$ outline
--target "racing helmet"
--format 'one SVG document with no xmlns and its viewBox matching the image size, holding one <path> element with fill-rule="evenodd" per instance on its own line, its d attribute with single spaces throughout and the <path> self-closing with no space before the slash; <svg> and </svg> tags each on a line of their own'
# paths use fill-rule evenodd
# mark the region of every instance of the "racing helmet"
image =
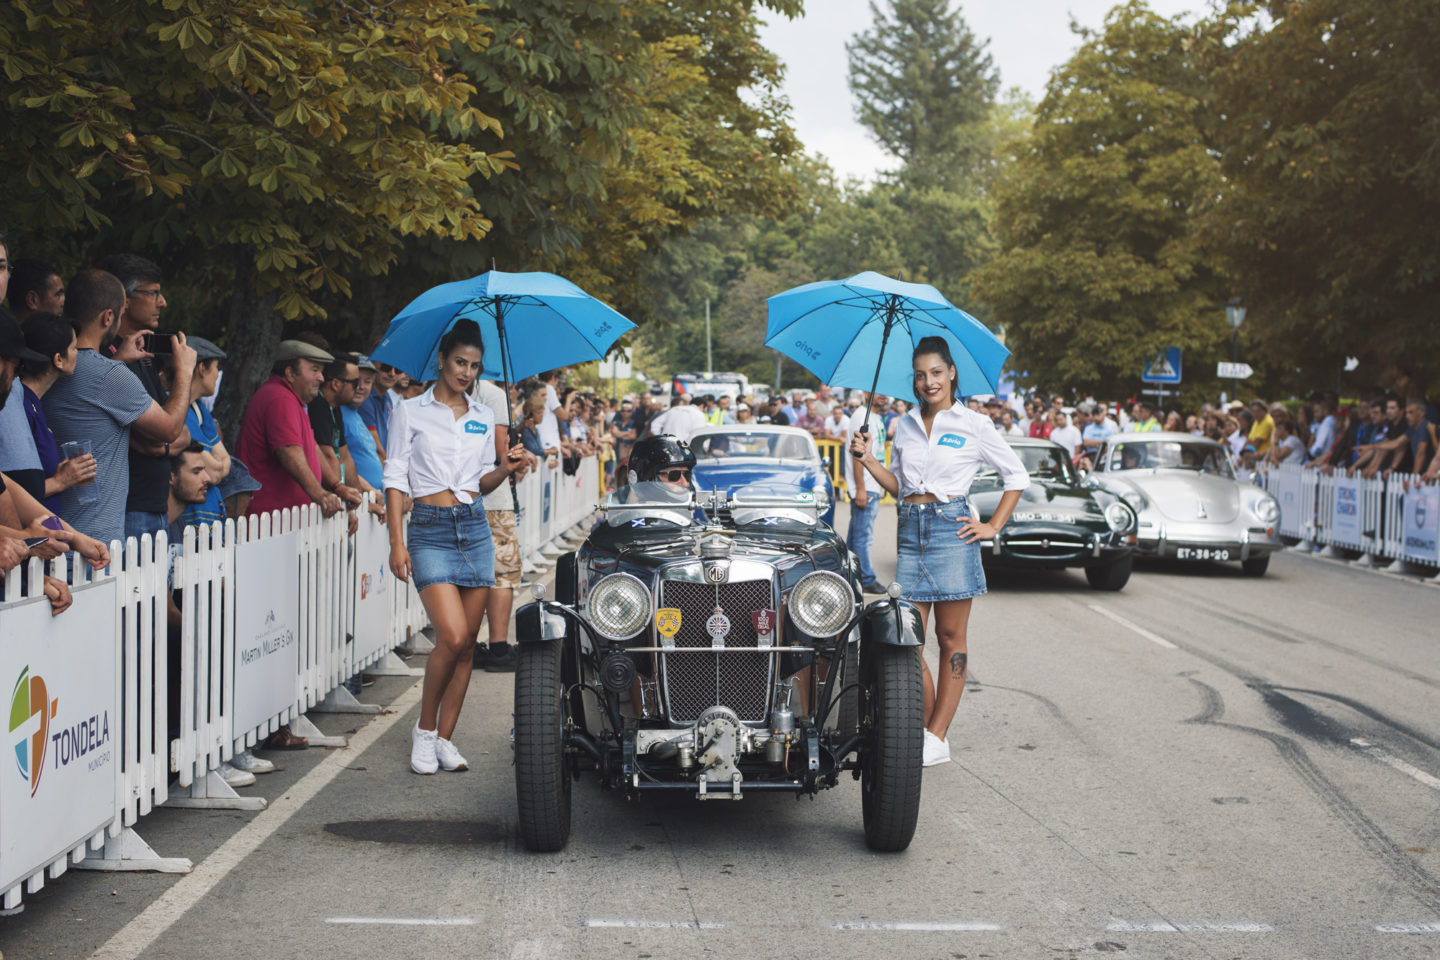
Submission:
<svg viewBox="0 0 1440 960">
<path fill-rule="evenodd" d="M 679 468 L 694 468 L 696 459 L 688 443 L 672 435 L 660 435 L 647 438 L 636 443 L 631 452 L 628 463 L 629 479 L 631 483 L 656 481 L 663 470 Z"/>
</svg>

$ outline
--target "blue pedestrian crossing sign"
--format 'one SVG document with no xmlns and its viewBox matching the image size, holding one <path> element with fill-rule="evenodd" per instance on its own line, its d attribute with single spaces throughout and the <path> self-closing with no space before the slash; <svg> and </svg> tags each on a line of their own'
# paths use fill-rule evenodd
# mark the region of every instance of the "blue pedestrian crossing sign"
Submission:
<svg viewBox="0 0 1440 960">
<path fill-rule="evenodd" d="M 1180 383 L 1182 370 L 1181 359 L 1181 347 L 1169 347 L 1157 352 L 1144 369 L 1141 378 L 1144 383 L 1175 384 Z"/>
</svg>

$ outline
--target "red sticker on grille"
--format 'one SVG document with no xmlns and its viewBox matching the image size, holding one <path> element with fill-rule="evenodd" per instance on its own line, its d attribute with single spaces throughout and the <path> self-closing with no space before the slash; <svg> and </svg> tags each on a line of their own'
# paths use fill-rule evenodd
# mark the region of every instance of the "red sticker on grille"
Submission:
<svg viewBox="0 0 1440 960">
<path fill-rule="evenodd" d="M 757 636 L 764 636 L 773 632 L 775 621 L 775 611 L 768 609 L 761 609 L 752 612 L 752 620 Z"/>
</svg>

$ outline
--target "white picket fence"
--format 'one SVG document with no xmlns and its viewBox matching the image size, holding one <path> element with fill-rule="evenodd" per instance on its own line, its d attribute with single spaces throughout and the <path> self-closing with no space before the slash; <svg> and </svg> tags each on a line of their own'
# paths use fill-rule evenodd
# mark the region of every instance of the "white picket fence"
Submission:
<svg viewBox="0 0 1440 960">
<path fill-rule="evenodd" d="M 1387 565 L 1395 569 L 1429 575 L 1440 566 L 1440 484 L 1423 482 L 1418 475 L 1402 474 L 1370 478 L 1309 470 L 1291 464 L 1270 468 L 1262 477 L 1264 486 L 1281 505 L 1280 534 L 1299 541 L 1299 550 L 1325 549 L 1334 556 L 1342 550 L 1361 553 L 1357 563 L 1369 566 Z"/>
<path fill-rule="evenodd" d="M 40 588 L 44 565 L 32 559 L 23 579 L 18 567 L 0 582 L 0 674 L 13 684 L 9 730 L 14 752 L 0 772 L 0 908 L 11 909 L 72 866 L 97 869 L 188 871 L 189 860 L 157 856 L 131 828 L 158 805 L 259 810 L 266 801 L 236 794 L 216 772 L 234 753 L 255 745 L 283 723 L 318 746 L 344 746 L 344 739 L 326 737 L 304 716 L 308 710 L 374 712 L 379 708 L 357 702 L 341 684 L 361 671 L 419 676 L 391 651 L 402 643 L 429 650 L 419 632 L 428 622 L 414 585 L 400 585 L 388 574 L 388 537 L 377 519 L 362 510 L 356 535 L 349 535 L 344 514 L 326 520 L 314 506 L 186 530 L 174 564 L 165 534 L 111 545 L 111 567 L 95 573 L 76 563 L 73 608 L 54 618 Z M 600 495 L 598 461 L 591 457 L 570 477 L 543 467 L 518 485 L 520 539 L 528 564 L 542 567 L 565 546 L 561 538 L 591 515 Z M 178 596 L 178 736 L 170 737 L 168 593 Z"/>
</svg>

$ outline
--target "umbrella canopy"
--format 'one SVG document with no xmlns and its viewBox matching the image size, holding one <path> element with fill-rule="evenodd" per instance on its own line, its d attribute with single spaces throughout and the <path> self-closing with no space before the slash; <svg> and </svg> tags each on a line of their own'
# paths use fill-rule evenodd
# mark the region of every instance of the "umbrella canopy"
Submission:
<svg viewBox="0 0 1440 960">
<path fill-rule="evenodd" d="M 472 278 L 438 285 L 420 295 L 398 313 L 370 357 L 372 361 L 391 365 L 422 381 L 438 379 L 438 342 L 460 317 L 476 320 L 485 345 L 482 378 L 509 383 L 552 368 L 601 359 L 617 339 L 636 325 L 609 306 L 562 277 L 543 272 L 508 273 L 493 270 Z"/>
<path fill-rule="evenodd" d="M 768 298 L 768 323 L 766 345 L 801 364 L 830 386 L 868 389 L 892 396 L 911 397 L 913 384 L 912 349 L 925 337 L 939 336 L 948 343 L 957 371 L 960 394 L 995 393 L 1009 351 L 983 323 L 951 303 L 933 286 L 897 280 L 875 272 L 864 272 L 840 281 L 822 281 L 797 287 Z"/>
</svg>

